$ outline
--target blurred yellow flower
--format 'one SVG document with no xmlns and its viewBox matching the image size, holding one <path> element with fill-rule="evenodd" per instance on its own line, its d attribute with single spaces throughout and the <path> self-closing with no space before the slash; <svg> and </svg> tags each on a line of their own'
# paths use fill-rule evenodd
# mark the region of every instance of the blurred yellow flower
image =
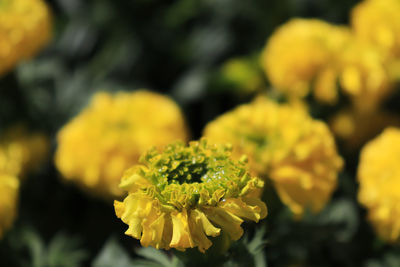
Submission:
<svg viewBox="0 0 400 267">
<path fill-rule="evenodd" d="M 310 19 L 294 19 L 280 27 L 270 38 L 263 52 L 262 63 L 269 80 L 276 89 L 283 92 L 292 98 L 300 98 L 312 93 L 317 101 L 329 104 L 335 104 L 338 99 L 338 84 L 342 88 L 344 93 L 350 96 L 355 105 L 358 109 L 370 111 L 376 108 L 392 89 L 389 72 L 383 53 L 374 46 L 353 36 L 349 28 L 342 26 L 335 26 L 322 21 Z"/>
<path fill-rule="evenodd" d="M 114 95 L 102 92 L 96 94 L 88 107 L 61 129 L 57 136 L 58 146 L 55 156 L 55 164 L 65 179 L 76 182 L 89 191 L 107 198 L 121 196 L 123 191 L 117 187 L 124 170 L 137 163 L 141 154 L 152 146 L 161 147 L 175 140 L 187 140 L 188 136 L 184 119 L 179 108 L 172 100 L 165 96 L 147 91 L 137 91 L 132 93 L 120 92 Z"/>
<path fill-rule="evenodd" d="M 400 117 L 390 113 L 379 110 L 372 112 L 360 112 L 356 109 L 343 109 L 333 116 L 329 121 L 330 127 L 337 138 L 343 142 L 345 148 L 351 151 L 353 151 L 360 148 L 364 143 L 380 133 L 385 128 L 389 126 L 400 126 Z"/>
<path fill-rule="evenodd" d="M 365 145 L 361 152 L 358 170 L 359 191 L 358 196 L 359 202 L 367 208 L 368 212 L 368 218 L 381 238 L 389 242 L 394 242 L 399 240 L 400 232 L 400 196 L 399 192 L 400 186 L 400 128 L 387 128 L 382 134 Z"/>
<path fill-rule="evenodd" d="M 400 11 L 400 1 L 396 0 L 364 0 L 355 7 L 352 12 L 352 26 L 356 35 L 362 39 L 379 47 L 386 52 L 388 57 L 392 57 L 400 60 L 400 21 L 399 17 Z"/>
<path fill-rule="evenodd" d="M 115 201 L 115 208 L 117 216 L 129 226 L 126 234 L 140 240 L 142 245 L 165 249 L 174 248 L 181 250 L 197 247 L 202 253 L 213 244 L 206 236 L 214 237 L 220 235 L 221 231 L 228 235 L 231 240 L 238 240 L 244 234 L 241 225 L 244 219 L 251 220 L 257 222 L 267 216 L 267 210 L 265 204 L 253 194 L 263 186 L 263 182 L 258 178 L 250 176 L 246 169 L 245 158 L 237 161 L 230 159 L 230 147 L 223 145 L 209 145 L 204 139 L 199 142 L 192 142 L 187 146 L 180 142 L 170 144 L 161 152 L 153 149 L 144 154 L 140 161 L 144 164 L 134 166 L 124 174 L 120 186 L 129 193 L 123 202 Z"/>
<path fill-rule="evenodd" d="M 336 186 L 337 175 L 342 166 L 342 160 L 337 153 L 333 137 L 324 123 L 313 119 L 308 115 L 305 108 L 299 105 L 278 104 L 263 97 L 259 97 L 249 104 L 240 106 L 234 110 L 223 115 L 207 125 L 204 131 L 204 136 L 214 142 L 230 142 L 233 146 L 233 155 L 237 157 L 243 154 L 248 155 L 251 171 L 265 178 L 269 177 L 274 181 L 275 187 L 282 201 L 291 208 L 294 214 L 301 216 L 305 208 L 309 208 L 314 212 L 320 211 L 328 200 Z"/>
<path fill-rule="evenodd" d="M 389 72 L 386 65 L 384 55 L 375 47 L 354 37 L 351 37 L 341 51 L 338 54 L 336 59 L 337 63 L 337 70 L 339 78 L 339 82 L 345 93 L 350 96 L 356 109 L 360 112 L 370 112 L 376 110 L 381 102 L 389 95 L 393 88 L 392 82 L 389 76 Z"/>
<path fill-rule="evenodd" d="M 51 34 L 51 23 L 50 12 L 46 4 L 41 0 L 0 0 L 0 76 L 3 75 L 14 67 L 19 61 L 27 59 L 33 56 L 49 41 Z"/>
<path fill-rule="evenodd" d="M 274 32 L 268 41 L 261 58 L 261 63 L 269 80 L 274 87 L 292 97 L 303 97 L 310 93 L 312 86 L 315 86 L 313 93 L 316 99 L 323 102 L 332 103 L 336 102 L 338 96 L 336 87 L 337 75 L 336 67 L 334 59 L 338 51 L 340 51 L 349 36 L 349 30 L 345 27 L 335 26 L 319 20 L 313 19 L 293 19 L 283 25 Z"/>
<path fill-rule="evenodd" d="M 259 91 L 265 87 L 264 83 L 263 74 L 258 63 L 258 56 L 255 60 L 251 57 L 245 57 L 241 58 L 233 58 L 224 63 L 221 70 L 221 75 L 224 82 L 240 91 L 238 93 L 246 94 L 250 94 L 255 93 Z"/>
<path fill-rule="evenodd" d="M 19 188 L 19 180 L 14 176 L 4 173 L 0 171 L 0 239 L 2 238 L 6 230 L 10 228 L 13 223 L 16 216 L 17 211 Z"/>
<path fill-rule="evenodd" d="M 10 128 L 3 133 L 0 137 L 0 173 L 5 173 L 12 176 L 15 176 L 21 179 L 27 172 L 31 171 L 40 166 L 40 165 L 48 155 L 49 151 L 49 141 L 44 135 L 36 133 L 28 133 L 26 129 L 22 126 L 18 125 Z"/>
</svg>

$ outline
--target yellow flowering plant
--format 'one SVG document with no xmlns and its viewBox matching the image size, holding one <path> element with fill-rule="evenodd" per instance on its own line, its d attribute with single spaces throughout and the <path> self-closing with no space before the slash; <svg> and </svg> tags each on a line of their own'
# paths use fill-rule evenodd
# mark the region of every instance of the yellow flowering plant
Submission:
<svg viewBox="0 0 400 267">
<path fill-rule="evenodd" d="M 141 154 L 152 146 L 161 147 L 175 140 L 187 140 L 188 134 L 183 116 L 178 106 L 168 97 L 148 91 L 142 90 L 130 93 L 126 92 L 120 92 L 113 95 L 105 92 L 95 94 L 89 106 L 60 130 L 57 137 L 58 147 L 55 156 L 55 162 L 58 169 L 66 180 L 75 182 L 90 192 L 106 198 L 110 198 L 122 196 L 123 192 L 118 186 L 120 178 L 125 170 L 137 162 Z"/>
<path fill-rule="evenodd" d="M 323 21 L 315 19 L 293 19 L 288 22 L 277 29 L 269 39 L 263 51 L 261 58 L 261 63 L 269 80 L 274 87 L 292 97 L 304 97 L 312 92 L 315 98 L 323 102 L 336 103 L 338 96 L 336 85 L 337 76 L 336 65 L 334 60 L 335 56 L 342 48 L 347 41 L 349 34 L 347 27 L 335 26 Z M 313 84 L 315 89 L 311 91 Z"/>
<path fill-rule="evenodd" d="M 400 143 L 400 128 L 386 128 L 383 133 L 365 145 L 361 151 L 360 160 L 357 173 L 359 185 L 358 199 L 361 204 L 365 206 L 368 211 L 368 218 L 374 227 L 379 236 L 384 240 L 390 242 L 398 242 L 400 235 L 400 205 L 399 207 L 400 196 L 398 191 L 400 187 L 400 174 L 399 163 Z"/>
<path fill-rule="evenodd" d="M 340 96 L 339 87 L 351 99 L 355 107 L 363 111 L 376 110 L 379 105 L 393 89 L 391 75 L 383 53 L 373 45 L 362 40 L 353 34 L 350 28 L 343 26 L 338 26 L 314 19 L 293 19 L 276 30 L 269 39 L 264 49 L 261 59 L 266 75 L 275 89 L 284 93 L 290 98 L 302 98 L 311 93 L 318 102 L 331 105 L 336 104 Z"/>
<path fill-rule="evenodd" d="M 16 125 L 6 130 L 0 137 L 0 171 L 9 175 L 19 177 L 21 180 L 27 173 L 36 169 L 45 161 L 49 153 L 49 141 L 43 134 L 37 133 L 29 133 L 25 127 L 21 125 Z"/>
<path fill-rule="evenodd" d="M 43 0 L 0 0 L 0 76 L 11 70 L 18 62 L 25 60 L 35 55 L 43 46 L 49 42 L 51 35 L 51 17 L 49 9 Z"/>
<path fill-rule="evenodd" d="M 214 142 L 230 142 L 233 146 L 233 154 L 237 157 L 242 154 L 248 155 L 251 171 L 266 179 L 271 178 L 282 201 L 289 206 L 295 215 L 301 216 L 306 208 L 310 208 L 314 212 L 320 211 L 329 199 L 336 186 L 337 175 L 343 165 L 342 160 L 337 152 L 333 137 L 325 123 L 312 119 L 302 105 L 280 104 L 274 102 L 265 97 L 259 97 L 249 104 L 242 105 L 210 122 L 204 130 L 204 136 Z"/>
<path fill-rule="evenodd" d="M 329 124 L 332 131 L 338 140 L 342 142 L 345 149 L 350 152 L 357 150 L 369 140 L 377 135 L 385 128 L 391 126 L 400 127 L 400 117 L 395 114 L 380 110 L 373 112 L 361 112 L 357 109 L 343 109 L 332 116 L 329 120 Z"/>
<path fill-rule="evenodd" d="M 141 165 L 136 165 L 124 173 L 120 186 L 129 194 L 122 202 L 115 201 L 115 207 L 116 215 L 129 226 L 126 234 L 140 240 L 143 247 L 152 246 L 158 249 L 167 249 L 174 248 L 181 250 L 197 247 L 199 251 L 204 252 L 212 245 L 212 241 L 207 237 L 215 237 L 223 233 L 227 235 L 231 240 L 237 240 L 242 236 L 243 232 L 241 225 L 244 219 L 257 222 L 267 216 L 267 210 L 265 205 L 256 195 L 257 190 L 263 187 L 263 182 L 259 178 L 251 176 L 247 171 L 245 157 L 238 161 L 231 159 L 230 152 L 232 147 L 224 145 L 213 145 L 209 144 L 203 139 L 197 142 L 192 142 L 187 146 L 180 142 L 170 144 L 161 152 L 154 148 L 145 153 L 141 158 Z"/>
<path fill-rule="evenodd" d="M 400 21 L 398 17 L 400 10 L 400 2 L 397 0 L 364 0 L 353 8 L 351 16 L 351 24 L 354 31 L 357 36 L 366 42 L 373 44 L 382 50 L 386 55 L 388 60 L 400 60 Z"/>
</svg>

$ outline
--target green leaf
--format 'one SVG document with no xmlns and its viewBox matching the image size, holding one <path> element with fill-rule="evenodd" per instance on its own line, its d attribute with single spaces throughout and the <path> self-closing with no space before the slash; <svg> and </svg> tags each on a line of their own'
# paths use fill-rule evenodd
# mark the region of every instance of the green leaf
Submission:
<svg viewBox="0 0 400 267">
<path fill-rule="evenodd" d="M 121 247 L 115 238 L 110 238 L 105 244 L 102 249 L 93 262 L 92 267 L 112 267 L 116 266 L 121 267 L 129 267 L 134 266 L 130 257 L 126 251 Z"/>
</svg>

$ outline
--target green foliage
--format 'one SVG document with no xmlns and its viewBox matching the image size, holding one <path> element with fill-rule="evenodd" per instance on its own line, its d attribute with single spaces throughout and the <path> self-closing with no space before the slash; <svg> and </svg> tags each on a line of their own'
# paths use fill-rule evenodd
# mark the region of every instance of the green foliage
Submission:
<svg viewBox="0 0 400 267">
<path fill-rule="evenodd" d="M 88 255 L 86 251 L 80 247 L 81 243 L 77 237 L 70 237 L 63 233 L 60 233 L 51 238 L 49 242 L 45 242 L 39 234 L 33 229 L 29 227 L 21 227 L 10 233 L 8 237 L 9 245 L 15 253 L 16 252 L 21 255 L 27 252 L 28 257 L 26 258 L 22 257 L 18 259 L 18 266 L 41 267 L 76 267 L 81 266 L 83 262 L 87 259 Z"/>
</svg>

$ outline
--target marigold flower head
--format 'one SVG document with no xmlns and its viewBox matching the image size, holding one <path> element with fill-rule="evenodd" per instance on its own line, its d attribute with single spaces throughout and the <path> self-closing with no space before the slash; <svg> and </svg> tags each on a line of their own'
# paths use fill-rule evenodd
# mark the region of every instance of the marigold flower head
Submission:
<svg viewBox="0 0 400 267">
<path fill-rule="evenodd" d="M 14 176 L 5 173 L 0 170 L 0 240 L 3 236 L 5 231 L 9 229 L 13 223 L 15 219 L 17 211 L 18 198 L 19 188 L 19 180 Z"/>
<path fill-rule="evenodd" d="M 301 215 L 308 206 L 313 211 L 318 213 L 329 199 L 336 185 L 337 174 L 343 163 L 337 153 L 334 141 L 326 125 L 322 122 L 312 119 L 307 113 L 304 107 L 286 104 L 281 105 L 261 96 L 251 103 L 240 106 L 234 110 L 223 115 L 207 125 L 203 135 L 213 142 L 230 142 L 233 146 L 233 156 L 244 154 L 248 155 L 251 170 L 264 178 L 268 177 L 273 180 L 278 193 L 282 201 L 297 215 Z"/>
<path fill-rule="evenodd" d="M 358 197 L 359 202 L 365 206 L 368 210 L 368 218 L 381 238 L 389 242 L 395 242 L 399 240 L 400 234 L 400 196 L 399 192 L 400 186 L 400 159 L 398 155 L 400 154 L 400 128 L 387 128 L 382 134 L 365 145 L 361 152 L 358 173 L 359 190 Z"/>
<path fill-rule="evenodd" d="M 352 100 L 355 107 L 360 112 L 370 112 L 377 109 L 379 105 L 388 95 L 393 90 L 392 82 L 385 61 L 384 55 L 376 47 L 371 45 L 356 38 L 351 37 L 336 57 L 339 82 L 343 90 Z"/>
<path fill-rule="evenodd" d="M 239 239 L 243 235 L 243 230 L 240 226 L 244 219 L 251 220 L 257 222 L 267 216 L 266 206 L 254 193 L 263 186 L 263 182 L 259 179 L 250 175 L 246 169 L 245 159 L 235 161 L 230 158 L 230 147 L 223 145 L 209 145 L 205 139 L 198 142 L 192 142 L 187 146 L 180 142 L 170 144 L 161 152 L 153 148 L 143 155 L 141 159 L 142 165 L 136 165 L 124 174 L 120 186 L 129 193 L 123 202 L 115 201 L 115 208 L 117 216 L 129 226 L 126 234 L 139 239 L 142 245 L 165 249 L 174 248 L 181 250 L 197 247 L 202 253 L 213 244 L 207 236 L 217 237 L 223 231 L 233 240 Z"/>
<path fill-rule="evenodd" d="M 0 0 L 0 75 L 2 75 L 11 69 L 20 61 L 32 57 L 49 41 L 51 34 L 51 21 L 49 9 L 43 0 Z"/>
<path fill-rule="evenodd" d="M 48 154 L 49 150 L 49 144 L 48 140 L 44 135 L 37 133 L 28 133 L 26 129 L 23 126 L 19 125 L 10 128 L 3 133 L 0 137 L 0 173 L 4 173 L 21 178 L 27 173 L 37 168 L 44 161 Z"/>
<path fill-rule="evenodd" d="M 316 85 L 313 91 L 315 98 L 323 102 L 331 103 L 336 101 L 337 97 L 337 92 L 336 85 L 337 75 L 333 58 L 347 40 L 349 35 L 349 31 L 346 27 L 335 26 L 319 20 L 313 19 L 293 19 L 280 27 L 274 32 L 268 41 L 263 53 L 261 60 L 262 65 L 272 85 L 277 89 L 293 97 L 305 97 L 310 91 L 312 85 Z"/>
<path fill-rule="evenodd" d="M 106 197 L 112 197 L 121 196 L 123 192 L 118 186 L 123 172 L 138 161 L 140 155 L 152 146 L 161 147 L 175 140 L 184 140 L 188 139 L 185 121 L 179 108 L 170 98 L 148 91 L 137 91 L 132 93 L 120 92 L 114 95 L 103 92 L 97 93 L 93 98 L 90 105 L 86 108 L 75 118 L 61 129 L 57 136 L 58 146 L 55 157 L 55 164 L 65 179 L 75 182 L 91 192 Z"/>
<path fill-rule="evenodd" d="M 400 58 L 400 21 L 399 17 L 400 9 L 400 1 L 396 0 L 364 0 L 355 7 L 352 12 L 352 26 L 357 36 L 379 47 L 386 52 L 388 56 L 392 56 L 398 59 Z"/>
</svg>

